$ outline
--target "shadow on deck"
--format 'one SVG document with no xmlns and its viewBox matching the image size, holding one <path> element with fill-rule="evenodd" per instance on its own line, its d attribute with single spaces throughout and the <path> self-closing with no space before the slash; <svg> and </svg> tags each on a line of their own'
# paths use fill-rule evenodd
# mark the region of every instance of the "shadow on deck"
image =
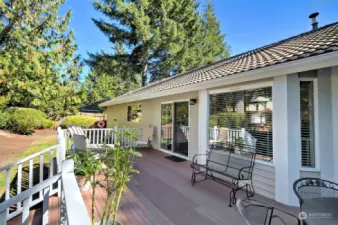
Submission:
<svg viewBox="0 0 338 225">
<path fill-rule="evenodd" d="M 240 216 L 235 207 L 228 207 L 230 189 L 210 180 L 200 183 L 192 187 L 190 183 L 191 170 L 189 161 L 176 163 L 164 158 L 167 154 L 151 149 L 141 150 L 143 157 L 136 160 L 135 168 L 140 171 L 140 175 L 135 175 L 130 182 L 121 202 L 118 220 L 122 225 L 186 225 L 190 224 L 199 225 L 214 225 L 218 224 L 227 225 L 240 225 L 244 224 Z M 59 205 L 57 197 L 50 197 L 49 225 L 59 224 Z M 95 218 L 98 221 L 102 212 L 106 194 L 103 188 L 98 188 L 96 192 L 96 205 Z M 284 206 L 269 199 L 256 195 L 254 198 L 297 215 L 299 209 Z M 31 211 L 30 224 L 35 225 L 39 224 L 37 218 L 41 218 L 41 211 L 38 207 L 36 210 Z M 91 192 L 82 192 L 89 216 L 91 216 Z M 14 220 L 21 220 L 18 216 L 12 220 L 10 224 L 17 224 Z M 238 197 L 245 197 L 245 192 L 238 192 Z"/>
</svg>

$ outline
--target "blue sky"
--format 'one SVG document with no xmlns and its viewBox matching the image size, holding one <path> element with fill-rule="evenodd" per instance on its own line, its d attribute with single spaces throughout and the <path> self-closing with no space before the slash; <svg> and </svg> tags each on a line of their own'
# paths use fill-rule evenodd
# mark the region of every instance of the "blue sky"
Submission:
<svg viewBox="0 0 338 225">
<path fill-rule="evenodd" d="M 338 21 L 338 0 L 245 0 L 212 0 L 215 6 L 215 13 L 221 25 L 222 32 L 226 34 L 226 41 L 231 47 L 231 55 L 233 55 L 260 47 L 285 38 L 307 31 L 311 29 L 311 22 L 307 15 L 317 11 L 321 14 L 318 16 L 319 26 L 321 26 Z M 91 0 L 68 0 L 59 13 L 63 13 L 67 9 L 72 9 L 72 19 L 70 25 L 75 33 L 76 42 L 79 47 L 78 52 L 83 58 L 87 58 L 87 51 L 92 53 L 102 50 L 109 51 L 111 48 L 107 38 L 101 33 L 93 23 L 91 17 L 98 18 L 102 16 L 92 8 Z M 200 0 L 202 8 L 207 0 Z M 87 67 L 83 74 L 87 73 L 88 69 Z"/>
</svg>

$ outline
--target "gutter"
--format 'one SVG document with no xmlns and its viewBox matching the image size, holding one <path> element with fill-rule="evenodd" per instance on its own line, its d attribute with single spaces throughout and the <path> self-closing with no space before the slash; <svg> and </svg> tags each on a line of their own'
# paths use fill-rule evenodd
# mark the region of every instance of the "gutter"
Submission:
<svg viewBox="0 0 338 225">
<path fill-rule="evenodd" d="M 140 95 L 131 95 L 131 97 L 126 96 L 125 98 L 118 100 L 113 99 L 99 104 L 100 107 L 110 106 L 120 104 L 143 100 L 151 99 L 166 96 L 184 93 L 206 89 L 221 87 L 221 86 L 263 79 L 270 78 L 277 76 L 288 74 L 297 73 L 305 71 L 335 66 L 338 65 L 338 51 L 323 54 L 306 58 L 270 66 L 235 74 L 213 79 L 208 80 L 185 86 L 178 87 L 173 89 L 157 92 L 144 94 Z"/>
</svg>

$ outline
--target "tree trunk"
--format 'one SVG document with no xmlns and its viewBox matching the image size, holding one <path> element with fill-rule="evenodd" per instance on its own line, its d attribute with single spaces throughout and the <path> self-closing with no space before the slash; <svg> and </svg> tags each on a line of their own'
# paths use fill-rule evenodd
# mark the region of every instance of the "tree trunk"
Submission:
<svg viewBox="0 0 338 225">
<path fill-rule="evenodd" d="M 147 77 L 148 64 L 147 59 L 145 63 L 144 62 L 143 70 L 141 75 L 142 83 L 141 82 L 142 87 L 146 85 Z"/>
</svg>

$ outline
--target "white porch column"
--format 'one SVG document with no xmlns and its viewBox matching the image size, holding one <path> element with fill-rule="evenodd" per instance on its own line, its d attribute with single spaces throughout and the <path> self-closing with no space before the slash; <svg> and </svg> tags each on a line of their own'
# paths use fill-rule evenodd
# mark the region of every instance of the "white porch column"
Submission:
<svg viewBox="0 0 338 225">
<path fill-rule="evenodd" d="M 276 201 L 289 205 L 298 205 L 298 201 L 293 191 L 293 182 L 300 178 L 301 158 L 300 109 L 300 94 L 298 74 L 291 74 L 280 76 L 274 78 L 273 87 L 273 160 L 275 167 L 275 197 Z"/>
<path fill-rule="evenodd" d="M 331 90 L 332 110 L 332 126 L 333 130 L 332 134 L 333 138 L 333 152 L 334 158 L 333 156 L 334 168 L 334 180 L 337 184 L 338 182 L 338 132 L 338 66 L 336 66 L 332 68 L 331 75 Z"/>
<path fill-rule="evenodd" d="M 209 97 L 208 92 L 205 88 L 205 90 L 200 90 L 199 92 L 198 107 L 199 111 L 198 118 L 199 119 L 198 124 L 198 154 L 206 154 L 208 147 L 209 125 L 208 127 L 209 115 Z M 205 162 L 200 162 L 203 163 Z"/>
<path fill-rule="evenodd" d="M 332 131 L 333 133 L 332 122 L 332 113 L 331 90 L 331 68 L 318 69 L 318 120 L 317 124 L 318 128 L 318 134 L 319 160 L 321 176 L 322 179 L 333 180 L 334 175 L 333 146 L 333 138 Z"/>
</svg>

